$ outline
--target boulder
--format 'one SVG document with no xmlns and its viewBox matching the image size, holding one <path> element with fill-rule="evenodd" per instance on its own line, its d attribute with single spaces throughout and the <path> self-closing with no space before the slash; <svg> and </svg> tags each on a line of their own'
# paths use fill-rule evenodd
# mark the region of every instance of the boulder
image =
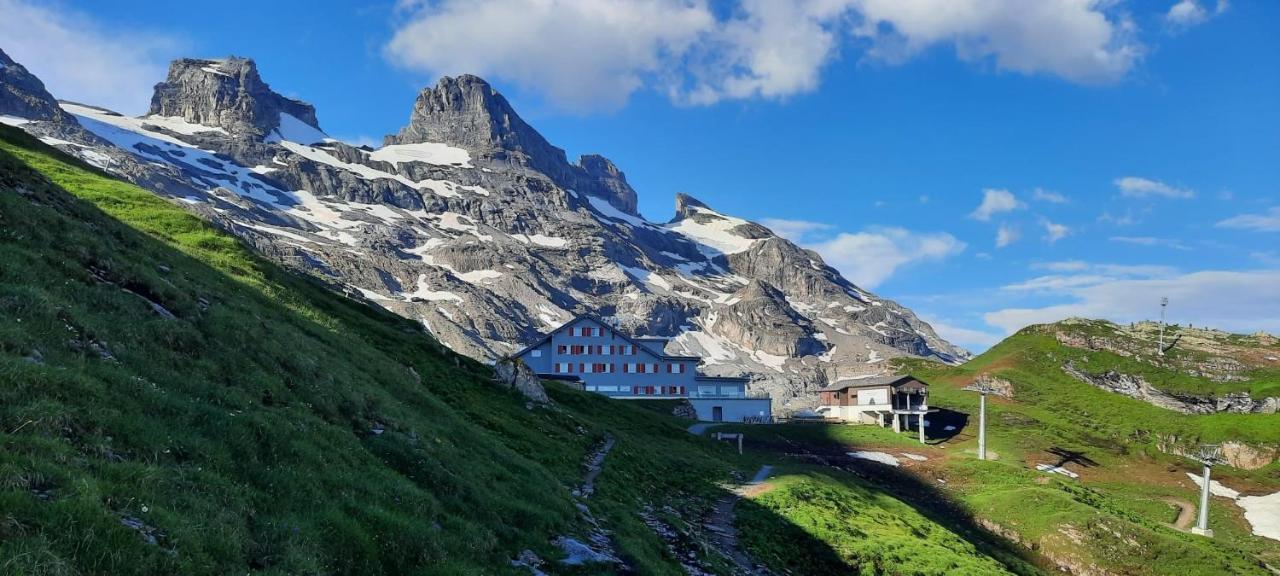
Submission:
<svg viewBox="0 0 1280 576">
<path fill-rule="evenodd" d="M 494 380 L 499 383 L 509 388 L 515 389 L 531 401 L 540 404 L 547 404 L 551 402 L 537 374 L 523 362 L 515 358 L 507 358 L 496 363 L 494 367 Z"/>
</svg>

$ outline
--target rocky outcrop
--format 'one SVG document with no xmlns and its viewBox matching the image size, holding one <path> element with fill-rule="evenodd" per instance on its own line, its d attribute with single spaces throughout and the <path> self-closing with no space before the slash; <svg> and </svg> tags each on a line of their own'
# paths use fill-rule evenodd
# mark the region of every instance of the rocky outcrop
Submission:
<svg viewBox="0 0 1280 576">
<path fill-rule="evenodd" d="M 982 373 L 974 381 L 973 385 L 982 387 L 991 392 L 988 393 L 1007 398 L 1012 398 L 1014 395 L 1014 387 L 1013 383 L 1006 379 L 987 373 Z"/>
<path fill-rule="evenodd" d="M 1220 454 L 1224 462 L 1233 467 L 1245 470 L 1256 470 L 1267 466 L 1276 461 L 1280 454 L 1280 448 L 1273 446 L 1260 447 L 1233 441 L 1220 444 Z M 1194 442 L 1172 435 L 1161 435 L 1156 437 L 1156 447 L 1164 453 L 1196 459 L 1199 442 Z"/>
<path fill-rule="evenodd" d="M 1207 414 L 1220 412 L 1243 413 L 1261 413 L 1272 414 L 1276 413 L 1280 399 L 1272 398 L 1256 401 L 1246 392 L 1233 393 L 1220 396 L 1200 396 L 1188 394 L 1176 394 L 1160 390 L 1139 376 L 1109 371 L 1098 373 L 1088 373 L 1078 368 L 1074 363 L 1069 361 L 1062 368 L 1064 372 L 1079 380 L 1104 390 L 1128 396 L 1167 409 L 1187 414 Z"/>
<path fill-rule="evenodd" d="M 540 380 L 535 372 L 518 359 L 507 358 L 496 363 L 494 367 L 494 381 L 519 392 L 532 402 L 543 404 L 551 403 Z"/>
<path fill-rule="evenodd" d="M 746 348 L 777 356 L 793 357 L 822 355 L 826 350 L 825 345 L 813 336 L 814 331 L 811 321 L 798 313 L 787 303 L 785 294 L 763 280 L 757 278 L 752 280 L 744 287 L 733 295 L 734 303 L 718 316 L 716 322 L 709 327 L 712 332 Z"/>
<path fill-rule="evenodd" d="M 60 108 L 56 100 L 46 89 L 41 80 L 30 73 L 27 69 L 0 50 L 0 115 L 11 116 L 32 121 L 47 121 L 60 123 L 75 124 L 75 119 Z"/>
<path fill-rule="evenodd" d="M 625 213 L 637 214 L 637 199 L 635 191 L 627 184 L 625 176 L 610 160 L 598 155 L 583 156 L 577 165 L 569 164 L 564 150 L 553 145 L 518 115 L 506 98 L 484 80 L 471 74 L 454 77 L 442 77 L 435 86 L 423 89 L 416 100 L 408 124 L 396 134 L 385 137 L 385 144 L 410 144 L 426 142 L 444 143 L 464 149 L 480 158 L 526 166 L 549 177 L 559 186 L 605 199 Z"/>
<path fill-rule="evenodd" d="M 313 105 L 285 97 L 273 91 L 261 78 L 253 60 L 233 57 L 222 59 L 180 59 L 171 63 L 166 80 L 156 85 L 148 115 L 179 117 L 188 122 L 227 130 L 230 134 L 261 139 L 266 137 L 281 126 L 281 113 L 290 115 L 308 126 L 320 130 Z"/>
</svg>

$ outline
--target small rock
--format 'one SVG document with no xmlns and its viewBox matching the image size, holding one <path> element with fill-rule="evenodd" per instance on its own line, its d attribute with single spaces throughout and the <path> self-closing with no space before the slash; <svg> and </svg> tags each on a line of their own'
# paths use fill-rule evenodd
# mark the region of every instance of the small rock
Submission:
<svg viewBox="0 0 1280 576">
<path fill-rule="evenodd" d="M 40 365 L 44 365 L 44 359 L 42 353 L 37 349 L 32 349 L 24 358 L 25 361 L 35 364 Z"/>
</svg>

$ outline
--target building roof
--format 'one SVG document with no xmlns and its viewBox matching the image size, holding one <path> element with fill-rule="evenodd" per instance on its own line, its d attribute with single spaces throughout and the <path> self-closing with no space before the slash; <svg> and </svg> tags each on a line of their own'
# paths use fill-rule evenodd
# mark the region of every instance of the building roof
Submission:
<svg viewBox="0 0 1280 576">
<path fill-rule="evenodd" d="M 897 390 L 908 392 L 918 392 L 927 391 L 927 385 L 909 374 L 899 374 L 839 381 L 818 391 L 820 392 L 841 391 L 841 390 L 867 388 L 888 386 Z"/>
<path fill-rule="evenodd" d="M 511 355 L 515 357 L 523 356 L 531 350 L 547 342 L 557 333 L 571 326 L 581 320 L 586 319 L 607 327 L 630 344 L 637 346 L 664 360 L 703 360 L 697 356 L 685 356 L 667 355 L 660 348 L 656 350 L 650 346 L 660 338 L 652 337 L 632 337 L 596 316 L 589 314 L 580 314 L 545 334 L 531 344 Z"/>
</svg>

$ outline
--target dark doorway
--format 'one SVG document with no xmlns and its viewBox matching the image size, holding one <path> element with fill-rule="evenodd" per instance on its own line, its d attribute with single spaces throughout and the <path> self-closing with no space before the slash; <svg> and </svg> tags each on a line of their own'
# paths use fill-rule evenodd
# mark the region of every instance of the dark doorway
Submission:
<svg viewBox="0 0 1280 576">
<path fill-rule="evenodd" d="M 723 422 L 723 408 L 719 406 L 715 406 L 713 409 L 713 421 L 718 422 Z"/>
</svg>

